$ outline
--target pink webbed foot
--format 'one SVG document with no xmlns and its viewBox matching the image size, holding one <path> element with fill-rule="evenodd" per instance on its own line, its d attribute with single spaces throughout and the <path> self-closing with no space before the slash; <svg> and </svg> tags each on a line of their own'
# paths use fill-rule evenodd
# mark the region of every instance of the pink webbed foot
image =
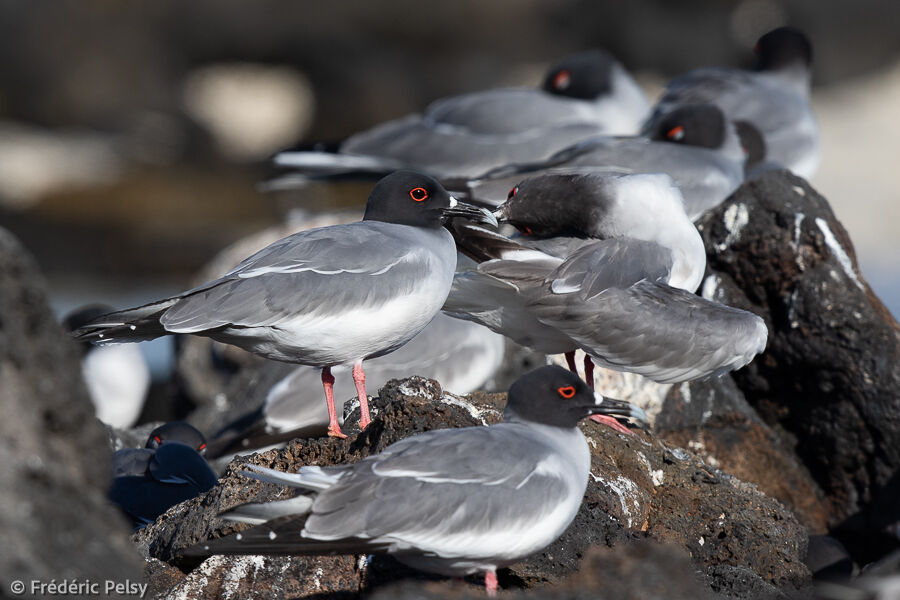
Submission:
<svg viewBox="0 0 900 600">
<path fill-rule="evenodd" d="M 624 425 L 623 425 L 614 417 L 606 415 L 592 415 L 590 419 L 598 423 L 604 424 L 619 432 L 630 435 L 636 435 Z"/>
</svg>

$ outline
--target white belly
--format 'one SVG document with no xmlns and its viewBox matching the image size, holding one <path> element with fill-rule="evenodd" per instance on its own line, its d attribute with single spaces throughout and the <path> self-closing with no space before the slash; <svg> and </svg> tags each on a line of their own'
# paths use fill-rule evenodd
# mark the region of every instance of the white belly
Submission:
<svg viewBox="0 0 900 600">
<path fill-rule="evenodd" d="M 225 334 L 235 343 L 253 352 L 271 359 L 320 367 L 351 363 L 389 353 L 409 341 L 431 321 L 440 309 L 450 289 L 452 278 L 434 272 L 411 293 L 397 297 L 380 306 L 363 306 L 337 313 L 326 310 L 298 315 L 272 326 L 226 330 Z"/>
</svg>

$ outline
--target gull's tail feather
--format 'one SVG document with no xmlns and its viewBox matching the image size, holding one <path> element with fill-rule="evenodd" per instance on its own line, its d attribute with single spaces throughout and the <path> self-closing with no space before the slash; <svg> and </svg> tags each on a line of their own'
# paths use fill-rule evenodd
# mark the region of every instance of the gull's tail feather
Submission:
<svg viewBox="0 0 900 600">
<path fill-rule="evenodd" d="M 134 308 L 112 312 L 100 316 L 71 332 L 73 338 L 80 341 L 102 344 L 134 342 L 154 339 L 170 333 L 160 322 L 160 318 L 165 311 L 178 301 L 178 298 L 169 298 Z"/>
</svg>

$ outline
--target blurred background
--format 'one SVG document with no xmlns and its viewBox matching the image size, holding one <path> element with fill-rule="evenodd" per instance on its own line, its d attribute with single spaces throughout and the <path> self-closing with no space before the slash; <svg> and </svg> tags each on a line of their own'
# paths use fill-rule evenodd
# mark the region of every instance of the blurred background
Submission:
<svg viewBox="0 0 900 600">
<path fill-rule="evenodd" d="M 887 0 L 739 0 L 504 0 L 295 2 L 227 0 L 124 2 L 117 0 L 1 0 L 0 5 L 0 225 L 12 231 L 36 257 L 49 282 L 54 309 L 61 314 L 82 303 L 99 300 L 122 308 L 185 289 L 201 266 L 227 244 L 281 220 L 288 209 L 362 205 L 369 185 L 312 188 L 298 194 L 264 194 L 256 185 L 272 173 L 266 162 L 273 152 L 301 141 L 336 140 L 381 121 L 420 110 L 440 96 L 499 86 L 539 84 L 545 66 L 568 53 L 592 47 L 605 47 L 619 58 L 654 98 L 667 79 L 696 66 L 750 66 L 755 38 L 777 25 L 790 24 L 806 30 L 815 47 L 814 104 L 822 131 L 823 159 L 813 185 L 826 197 L 850 233 L 864 275 L 895 315 L 900 315 L 900 270 L 895 259 L 900 221 L 900 35 L 900 2 Z M 146 345 L 156 375 L 168 372 L 171 340 Z"/>
</svg>

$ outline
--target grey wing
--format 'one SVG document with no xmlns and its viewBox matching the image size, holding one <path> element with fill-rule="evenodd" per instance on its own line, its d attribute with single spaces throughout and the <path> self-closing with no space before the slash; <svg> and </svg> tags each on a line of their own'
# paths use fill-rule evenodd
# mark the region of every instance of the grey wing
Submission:
<svg viewBox="0 0 900 600">
<path fill-rule="evenodd" d="M 646 132 L 654 126 L 658 119 L 679 106 L 690 104 L 714 104 L 720 107 L 729 120 L 749 120 L 765 135 L 768 143 L 769 136 L 776 135 L 784 128 L 791 129 L 805 114 L 806 104 L 798 94 L 787 91 L 781 86 L 765 84 L 756 73 L 734 69 L 708 68 L 691 72 L 670 82 L 642 131 Z"/>
<path fill-rule="evenodd" d="M 566 258 L 546 279 L 551 292 L 558 295 L 575 293 L 582 300 L 588 300 L 612 288 L 625 288 L 642 281 L 667 282 L 674 263 L 672 251 L 656 243 L 628 238 L 616 238 L 607 240 L 601 240 L 583 245 Z"/>
<path fill-rule="evenodd" d="M 350 138 L 342 146 L 342 152 L 383 157 L 425 170 L 438 177 L 468 177 L 502 165 L 513 163 L 540 160 L 580 140 L 602 132 L 600 125 L 584 122 L 570 122 L 548 127 L 534 128 L 511 134 L 490 134 L 474 133 L 465 127 L 448 124 L 436 124 L 423 119 L 409 120 L 388 124 Z"/>
<path fill-rule="evenodd" d="M 116 451 L 113 457 L 113 477 L 140 476 L 144 476 L 147 472 L 151 460 L 155 454 L 154 450 L 145 448 L 129 448 Z"/>
<path fill-rule="evenodd" d="M 398 442 L 381 454 L 351 466 L 338 483 L 317 496 L 305 526 L 308 537 L 333 540 L 358 536 L 373 538 L 387 537 L 412 546 L 426 538 L 490 531 L 514 530 L 541 517 L 543 512 L 563 501 L 568 492 L 559 473 L 567 468 L 562 459 L 532 438 L 520 434 L 521 425 L 501 424 L 496 426 L 434 431 Z"/>
<path fill-rule="evenodd" d="M 754 314 L 720 304 L 660 283 L 643 281 L 625 289 L 611 288 L 586 300 L 575 294 L 545 294 L 535 299 L 530 307 L 542 322 L 557 328 L 574 340 L 589 354 L 610 368 L 638 373 L 656 381 L 666 383 L 692 380 L 718 374 L 742 367 L 765 349 L 767 330 L 762 319 Z"/>
<path fill-rule="evenodd" d="M 470 134 L 487 135 L 511 135 L 534 129 L 546 129 L 577 121 L 588 121 L 587 115 L 578 111 L 580 104 L 536 89 L 522 88 L 504 88 L 446 98 L 432 103 L 426 111 L 425 120 L 437 125 L 451 125 L 463 128 Z"/>
<path fill-rule="evenodd" d="M 411 291 L 414 284 L 431 271 L 431 266 L 422 253 L 381 223 L 362 222 L 303 231 L 278 241 L 245 260 L 222 278 L 187 292 L 159 318 L 167 331 L 183 333 L 198 332 L 225 326 L 262 326 L 275 324 L 298 313 L 376 305 L 397 292 Z M 391 285 L 370 286 L 366 283 L 380 277 L 391 281 Z"/>
</svg>

